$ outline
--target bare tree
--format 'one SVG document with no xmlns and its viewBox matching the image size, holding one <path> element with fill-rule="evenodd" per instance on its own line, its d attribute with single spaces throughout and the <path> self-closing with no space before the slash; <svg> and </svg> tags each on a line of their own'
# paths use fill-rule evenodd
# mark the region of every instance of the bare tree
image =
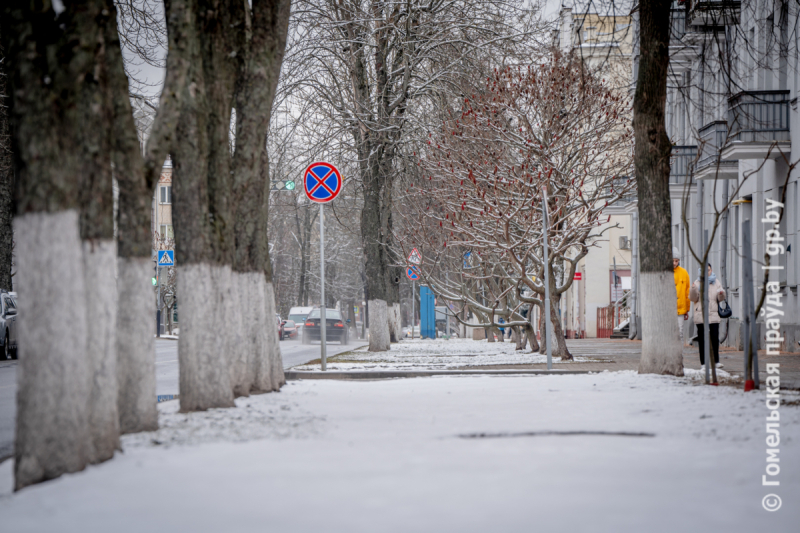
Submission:
<svg viewBox="0 0 800 533">
<path fill-rule="evenodd" d="M 440 274 L 434 279 L 423 265 L 422 273 L 448 299 L 460 300 L 476 312 L 489 318 L 484 327 L 493 327 L 495 314 L 501 316 L 514 327 L 529 327 L 519 308 L 524 304 L 543 305 L 545 269 L 549 269 L 551 309 L 547 310 L 555 337 L 555 356 L 571 359 L 561 331 L 556 301 L 571 285 L 577 265 L 610 226 L 602 227 L 603 210 L 631 192 L 629 144 L 633 135 L 626 123 L 627 97 L 608 86 L 574 56 L 563 56 L 557 51 L 540 65 L 510 66 L 492 72 L 483 90 L 464 98 L 462 104 L 428 140 L 419 163 L 423 175 L 406 190 L 405 204 L 412 206 L 404 226 L 408 241 L 425 243 L 428 256 L 425 265 L 437 266 Z M 543 232 L 542 203 L 545 189 L 550 223 L 547 234 Z M 476 265 L 459 268 L 460 256 L 469 253 Z M 455 249 L 445 267 L 439 266 L 437 257 Z M 546 264 L 543 259 L 542 238 L 548 238 L 550 252 Z M 461 275 L 442 277 L 452 269 Z"/>
<path fill-rule="evenodd" d="M 311 0 L 299 3 L 298 30 L 304 39 L 296 50 L 297 58 L 303 58 L 305 68 L 293 86 L 306 92 L 320 116 L 334 120 L 339 132 L 353 140 L 350 149 L 356 156 L 358 178 L 362 186 L 363 204 L 361 219 L 362 247 L 365 258 L 365 271 L 370 302 L 384 301 L 391 309 L 386 316 L 399 317 L 398 285 L 401 273 L 391 255 L 393 229 L 394 185 L 397 174 L 395 164 L 402 144 L 411 102 L 424 97 L 432 97 L 462 71 L 462 58 L 484 46 L 495 50 L 522 36 L 512 24 L 526 17 L 516 2 L 427 2 L 389 3 L 359 0 L 340 1 Z M 388 344 L 378 344 L 375 339 L 389 338 L 389 324 L 371 317 L 371 350 L 387 350 Z"/>
<path fill-rule="evenodd" d="M 670 157 L 672 146 L 666 131 L 665 116 L 670 30 L 670 0 L 655 0 L 639 4 L 640 36 L 640 52 L 634 100 L 635 163 L 638 192 L 639 218 L 648 222 L 639 226 L 640 274 L 639 286 L 642 302 L 642 356 L 639 367 L 639 373 L 683 375 L 682 347 L 677 340 L 677 324 L 675 320 L 675 310 L 672 306 L 656 305 L 655 302 L 673 301 L 675 291 L 671 259 L 671 211 L 669 191 Z"/>
<path fill-rule="evenodd" d="M 119 445 L 117 406 L 115 336 L 116 319 L 114 267 L 116 248 L 113 238 L 112 157 L 115 132 L 113 89 L 122 66 L 115 14 L 111 1 L 98 0 L 65 7 L 45 3 L 42 9 L 19 2 L 5 3 L 0 18 L 0 32 L 7 55 L 14 134 L 12 141 L 19 183 L 16 207 L 17 250 L 20 269 L 18 289 L 33 320 L 20 323 L 21 375 L 18 397 L 15 474 L 15 489 L 83 468 L 88 463 L 110 458 Z"/>
<path fill-rule="evenodd" d="M 197 3 L 176 1 L 165 4 L 170 47 L 165 85 L 148 146 L 147 172 L 154 173 L 159 154 L 171 153 L 175 177 L 173 211 L 175 223 L 179 290 L 181 297 L 181 333 L 179 343 L 181 410 L 188 411 L 233 405 L 234 395 L 278 389 L 283 381 L 280 355 L 271 322 L 274 309 L 267 241 L 265 178 L 267 174 L 265 145 L 271 107 L 280 68 L 289 2 L 257 1 L 250 6 L 237 0 L 210 0 Z M 246 294 L 245 308 L 254 312 L 255 321 L 244 326 L 241 312 L 242 294 Z M 251 354 L 235 348 L 243 338 L 255 352 Z M 235 128 L 230 128 L 235 107 Z M 258 285 L 252 292 L 243 286 Z"/>
<path fill-rule="evenodd" d="M 234 394 L 245 394 L 278 390 L 285 382 L 276 330 L 271 326 L 275 312 L 275 299 L 268 245 L 269 197 L 270 180 L 267 138 L 274 100 L 286 44 L 291 0 L 265 1 L 256 0 L 247 18 L 249 30 L 237 74 L 235 98 L 236 120 L 235 150 L 232 164 L 233 182 L 234 234 L 235 238 L 233 290 L 238 291 L 239 303 L 244 323 L 240 325 L 244 339 L 240 349 L 233 348 L 237 372 L 234 382 Z"/>
</svg>

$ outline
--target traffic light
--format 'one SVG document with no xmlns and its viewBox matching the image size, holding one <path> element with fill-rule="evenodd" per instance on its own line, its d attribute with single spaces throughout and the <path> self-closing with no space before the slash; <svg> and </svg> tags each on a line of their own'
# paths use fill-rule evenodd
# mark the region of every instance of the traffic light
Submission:
<svg viewBox="0 0 800 533">
<path fill-rule="evenodd" d="M 288 190 L 294 190 L 295 188 L 295 182 L 293 181 L 286 181 L 285 184 L 285 188 Z"/>
</svg>

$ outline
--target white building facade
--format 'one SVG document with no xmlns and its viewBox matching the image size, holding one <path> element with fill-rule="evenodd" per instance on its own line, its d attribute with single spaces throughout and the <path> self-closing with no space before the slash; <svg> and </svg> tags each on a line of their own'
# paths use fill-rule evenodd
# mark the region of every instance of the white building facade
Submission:
<svg viewBox="0 0 800 533">
<path fill-rule="evenodd" d="M 770 280 L 779 282 L 783 315 L 781 319 L 781 351 L 800 353 L 800 302 L 798 298 L 800 231 L 800 111 L 797 107 L 800 86 L 798 56 L 798 3 L 793 0 L 697 1 L 673 2 L 671 17 L 670 66 L 666 115 L 667 131 L 674 145 L 670 179 L 672 218 L 672 244 L 679 249 L 682 265 L 688 270 L 692 281 L 698 278 L 699 263 L 695 258 L 708 242 L 708 259 L 726 289 L 733 316 L 720 330 L 724 345 L 742 347 L 740 325 L 743 311 L 744 263 L 744 227 L 748 224 L 752 236 L 751 249 L 755 302 L 760 302 L 766 272 Z M 772 270 L 763 269 L 768 244 L 767 233 L 773 224 L 762 222 L 768 209 L 785 198 L 785 207 L 778 228 L 781 252 L 771 257 Z M 636 6 L 631 13 L 634 32 L 632 82 L 636 81 L 638 52 L 638 14 Z M 758 318 L 759 347 L 764 349 L 766 329 L 762 317 Z M 687 321 L 685 334 L 689 334 L 694 325 Z"/>
</svg>

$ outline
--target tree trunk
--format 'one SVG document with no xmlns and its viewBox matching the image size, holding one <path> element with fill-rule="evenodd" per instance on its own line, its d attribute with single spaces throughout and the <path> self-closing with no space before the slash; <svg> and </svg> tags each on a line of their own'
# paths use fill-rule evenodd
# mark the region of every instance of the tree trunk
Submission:
<svg viewBox="0 0 800 533">
<path fill-rule="evenodd" d="M 639 239 L 640 269 L 640 293 L 642 305 L 642 355 L 639 367 L 639 373 L 683 375 L 682 348 L 677 340 L 674 299 L 674 281 L 671 252 L 671 218 L 669 183 L 671 144 L 665 128 L 665 105 L 669 59 L 670 11 L 671 2 L 667 0 L 640 3 L 640 53 L 638 76 L 634 99 L 635 172 L 637 181 L 639 218 L 649 222 L 640 226 Z"/>
<path fill-rule="evenodd" d="M 535 309 L 535 304 L 531 304 L 529 308 L 529 324 L 526 329 L 532 352 L 536 352 L 540 350 L 539 344 L 536 337 L 536 327 L 534 323 Z"/>
<path fill-rule="evenodd" d="M 167 59 L 168 74 L 164 91 L 170 97 L 161 103 L 159 114 L 169 118 L 176 129 L 168 144 L 173 158 L 173 212 L 178 270 L 178 292 L 181 296 L 181 334 L 179 340 L 180 400 L 182 412 L 234 406 L 229 353 L 235 341 L 232 320 L 235 304 L 232 269 L 234 246 L 234 227 L 231 209 L 231 165 L 229 133 L 237 59 L 242 52 L 245 29 L 244 3 L 234 0 L 201 0 L 195 4 L 180 0 L 165 3 L 169 26 L 170 52 Z"/>
<path fill-rule="evenodd" d="M 385 300 L 368 300 L 370 325 L 369 332 L 369 351 L 388 351 L 390 348 L 390 341 L 387 315 L 388 311 Z"/>
<path fill-rule="evenodd" d="M 551 342 L 552 357 L 559 357 L 562 361 L 569 360 L 574 360 L 566 345 L 566 340 L 564 336 L 556 305 L 557 297 L 551 301 L 551 311 L 550 316 L 552 327 L 553 338 Z M 554 290 L 550 293 L 553 294 Z"/>
<path fill-rule="evenodd" d="M 401 317 L 400 310 L 400 303 L 395 303 L 390 306 L 387 306 L 389 315 L 388 317 L 388 321 L 390 336 L 390 343 L 398 343 L 402 337 Z"/>
<path fill-rule="evenodd" d="M 82 470 L 90 460 L 88 399 L 91 388 L 90 367 L 86 354 L 87 326 L 85 309 L 76 295 L 86 294 L 79 230 L 77 208 L 54 213 L 32 212 L 16 217 L 18 275 L 17 290 L 25 305 L 26 312 L 37 320 L 21 320 L 19 326 L 19 361 L 15 449 L 15 490 L 71 472 Z M 20 175 L 24 185 L 29 177 L 23 171 Z"/>
<path fill-rule="evenodd" d="M 8 115 L 7 81 L 4 63 L 0 63 L 0 290 L 13 291 L 12 269 L 13 259 L 13 225 L 14 173 L 10 131 L 10 119 Z M 2 44 L 0 39 L 0 57 L 4 56 Z"/>
<path fill-rule="evenodd" d="M 4 4 L 0 19 L 0 30 L 7 61 L 11 117 L 14 124 L 13 150 L 18 181 L 15 226 L 18 234 L 19 294 L 33 320 L 21 321 L 19 334 L 20 356 L 15 473 L 15 489 L 82 469 L 87 463 L 108 459 L 119 446 L 115 382 L 115 304 L 112 177 L 111 168 L 114 132 L 114 73 L 122 69 L 114 7 L 110 0 L 93 0 L 78 5 L 70 4 L 57 17 L 49 4 L 46 9 L 22 3 Z"/>
<path fill-rule="evenodd" d="M 239 286 L 240 301 L 248 304 L 243 307 L 246 323 L 240 348 L 236 351 L 239 371 L 234 380 L 234 392 L 238 395 L 279 389 L 283 383 L 282 360 L 274 325 L 275 303 L 268 247 L 269 167 L 267 148 L 267 136 L 273 102 L 285 49 L 291 0 L 255 0 L 249 22 L 250 36 L 238 67 L 235 98 L 236 110 L 236 138 L 233 168 L 233 201 L 235 244 L 234 257 L 234 281 Z M 263 321 L 250 320 L 254 315 L 259 317 L 265 314 Z"/>
<path fill-rule="evenodd" d="M 230 329 L 229 338 L 231 342 L 228 352 L 230 360 L 231 384 L 234 397 L 249 396 L 254 377 L 252 370 L 253 358 L 256 352 L 253 348 L 252 343 L 258 340 L 258 335 L 253 335 L 253 331 L 248 323 L 251 301 L 247 294 L 252 290 L 251 279 L 247 274 L 234 271 L 231 274 L 231 316 L 228 325 Z M 258 303 L 263 307 L 263 302 Z M 266 328 L 266 323 L 261 325 Z"/>
<path fill-rule="evenodd" d="M 266 328 L 267 334 L 267 343 L 270 366 L 270 370 L 271 390 L 278 391 L 285 383 L 285 379 L 279 345 L 279 341 L 277 329 L 270 321 L 270 326 Z M 272 282 L 267 282 L 265 288 L 266 315 L 270 319 L 275 316 L 275 298 Z"/>
<path fill-rule="evenodd" d="M 546 344 L 547 330 L 545 320 L 544 318 L 545 314 L 544 305 L 542 305 L 541 311 L 539 315 L 539 321 L 538 325 L 539 335 L 541 341 L 539 344 L 539 354 L 546 354 Z"/>
<path fill-rule="evenodd" d="M 386 257 L 386 252 L 382 227 L 382 215 L 381 202 L 383 181 L 376 164 L 368 165 L 372 168 L 363 169 L 366 163 L 362 165 L 362 179 L 364 183 L 364 203 L 361 216 L 361 227 L 363 246 L 365 257 L 365 273 L 371 302 L 375 302 L 375 307 L 370 306 L 370 346 L 369 351 L 379 351 L 388 350 L 391 337 L 388 312 L 378 311 L 378 306 L 385 307 L 391 307 L 392 302 L 391 297 L 387 290 L 388 266 L 385 261 Z M 372 342 L 373 337 L 381 341 Z M 383 342 L 384 337 L 388 342 Z"/>
</svg>

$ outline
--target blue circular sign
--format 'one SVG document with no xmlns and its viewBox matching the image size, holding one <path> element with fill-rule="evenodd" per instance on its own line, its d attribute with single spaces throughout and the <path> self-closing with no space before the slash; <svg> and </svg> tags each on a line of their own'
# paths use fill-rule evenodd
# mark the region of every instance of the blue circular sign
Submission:
<svg viewBox="0 0 800 533">
<path fill-rule="evenodd" d="M 339 193 L 342 187 L 342 179 L 338 170 L 331 164 L 324 162 L 316 162 L 308 166 L 304 174 L 303 180 L 305 193 L 310 200 L 319 203 L 327 203 L 334 199 Z"/>
<path fill-rule="evenodd" d="M 415 267 L 408 267 L 406 272 L 407 276 L 410 280 L 415 281 L 419 280 L 420 276 L 419 273 Z"/>
</svg>

